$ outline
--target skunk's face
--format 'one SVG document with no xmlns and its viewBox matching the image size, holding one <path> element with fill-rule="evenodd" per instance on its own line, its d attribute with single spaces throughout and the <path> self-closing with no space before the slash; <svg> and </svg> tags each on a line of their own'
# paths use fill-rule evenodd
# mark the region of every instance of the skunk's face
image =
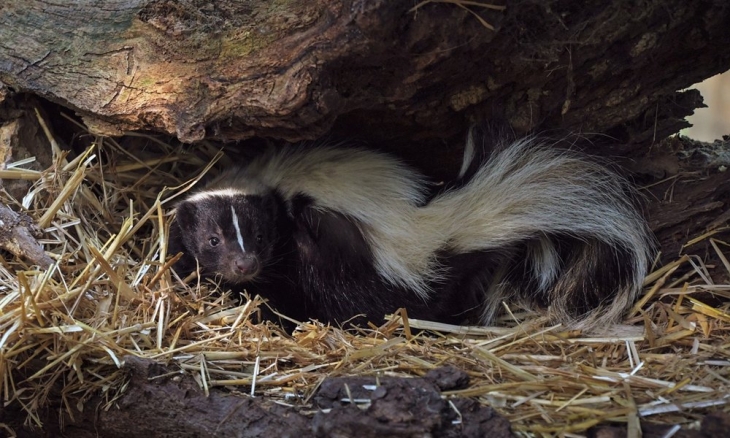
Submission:
<svg viewBox="0 0 730 438">
<path fill-rule="evenodd" d="M 187 251 L 197 259 L 203 273 L 218 275 L 227 282 L 237 284 L 248 282 L 257 278 L 263 268 L 270 263 L 274 253 L 274 246 L 277 238 L 276 233 L 277 202 L 272 195 L 217 195 L 202 193 L 182 202 L 177 208 L 176 219 L 182 232 L 183 244 Z"/>
</svg>

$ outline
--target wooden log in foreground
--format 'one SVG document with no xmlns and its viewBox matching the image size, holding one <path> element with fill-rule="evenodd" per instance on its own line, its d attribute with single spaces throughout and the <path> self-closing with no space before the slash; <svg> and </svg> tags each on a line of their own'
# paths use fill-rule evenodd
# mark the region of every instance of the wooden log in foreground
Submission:
<svg viewBox="0 0 730 438">
<path fill-rule="evenodd" d="M 697 93 L 678 91 L 730 67 L 730 11 L 721 0 L 696 1 L 658 0 L 637 3 L 592 1 L 514 2 L 487 4 L 433 1 L 417 2 L 316 0 L 305 2 L 279 2 L 110 0 L 57 2 L 6 0 L 0 10 L 0 80 L 13 90 L 33 93 L 76 110 L 97 133 L 117 134 L 125 130 L 150 130 L 170 133 L 187 142 L 212 137 L 229 140 L 260 136 L 295 140 L 316 138 L 331 129 L 389 145 L 403 141 L 461 134 L 471 119 L 502 118 L 520 131 L 538 127 L 592 133 L 606 133 L 622 140 L 645 142 L 662 139 L 687 124 L 682 119 L 700 104 Z"/>
</svg>

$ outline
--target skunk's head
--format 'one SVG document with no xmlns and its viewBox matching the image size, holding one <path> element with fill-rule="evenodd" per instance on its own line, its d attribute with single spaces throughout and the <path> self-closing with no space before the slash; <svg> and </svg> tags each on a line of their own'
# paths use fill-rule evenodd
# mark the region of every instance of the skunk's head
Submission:
<svg viewBox="0 0 730 438">
<path fill-rule="evenodd" d="M 203 273 L 210 275 L 217 275 L 227 282 L 237 284 L 253 281 L 265 266 L 270 263 L 274 255 L 275 244 L 278 237 L 276 227 L 278 211 L 278 204 L 274 194 L 250 195 L 224 191 L 200 192 L 177 205 L 176 212 L 176 223 L 180 230 L 183 244 L 188 254 L 196 258 Z"/>
</svg>

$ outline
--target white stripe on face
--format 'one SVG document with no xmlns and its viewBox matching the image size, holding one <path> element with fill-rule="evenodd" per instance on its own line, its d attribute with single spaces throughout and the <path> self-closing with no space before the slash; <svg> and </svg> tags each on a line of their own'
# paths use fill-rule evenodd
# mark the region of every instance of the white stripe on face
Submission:
<svg viewBox="0 0 730 438">
<path fill-rule="evenodd" d="M 235 229 L 238 242 L 243 252 L 245 253 L 246 251 L 244 247 L 244 244 L 240 228 L 237 215 L 233 206 L 231 206 L 231 208 L 233 223 Z"/>
</svg>

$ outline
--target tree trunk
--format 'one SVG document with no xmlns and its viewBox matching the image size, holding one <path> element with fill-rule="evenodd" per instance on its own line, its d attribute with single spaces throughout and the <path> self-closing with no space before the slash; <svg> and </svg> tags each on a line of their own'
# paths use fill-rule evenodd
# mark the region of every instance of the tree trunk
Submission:
<svg viewBox="0 0 730 438">
<path fill-rule="evenodd" d="M 643 2 L 568 1 L 534 1 L 506 2 L 506 8 L 433 1 L 420 2 L 314 0 L 306 2 L 271 2 L 136 0 L 71 1 L 50 3 L 37 0 L 5 0 L 0 10 L 0 80 L 16 91 L 32 92 L 76 110 L 95 131 L 114 135 L 124 130 L 150 130 L 170 133 L 187 142 L 211 137 L 229 140 L 260 136 L 295 140 L 316 138 L 334 127 L 353 136 L 393 144 L 406 140 L 451 136 L 474 119 L 504 119 L 520 132 L 539 127 L 611 134 L 619 139 L 643 142 L 664 138 L 687 124 L 682 119 L 701 103 L 696 93 L 678 91 L 730 67 L 730 10 L 723 1 L 652 0 Z"/>
<path fill-rule="evenodd" d="M 60 405 L 46 408 L 41 416 L 46 426 L 42 431 L 30 431 L 21 427 L 24 414 L 14 403 L 0 408 L 0 421 L 12 427 L 23 438 L 68 436 L 77 438 L 149 436 L 202 437 L 347 437 L 369 438 L 388 437 L 482 437 L 501 438 L 512 437 L 509 422 L 489 407 L 480 406 L 478 402 L 461 398 L 442 399 L 438 392 L 462 387 L 469 382 L 466 374 L 451 367 L 435 369 L 423 378 L 381 378 L 376 390 L 365 390 L 366 385 L 375 386 L 375 378 L 351 377 L 326 379 L 313 399 L 320 410 L 311 419 L 293 409 L 268 402 L 264 399 L 241 396 L 215 389 L 205 394 L 191 375 L 179 374 L 154 362 L 130 356 L 125 359 L 124 371 L 130 376 L 125 390 L 110 407 L 108 401 L 99 396 L 85 401 L 83 410 L 71 408 L 72 412 Z M 703 419 L 700 431 L 682 430 L 677 436 L 688 438 L 725 438 L 730 420 L 729 414 L 718 411 Z M 626 436 L 626 428 L 618 426 L 598 426 L 589 431 L 589 436 L 610 438 Z M 662 437 L 671 431 L 672 425 L 659 425 L 641 421 L 644 436 Z M 357 400 L 358 407 L 348 404 L 348 400 Z M 61 396 L 52 398 L 59 402 Z"/>
<path fill-rule="evenodd" d="M 358 437 L 362 438 L 436 436 L 441 437 L 486 437 L 503 438 L 512 437 L 509 422 L 489 407 L 480 406 L 478 402 L 461 398 L 443 399 L 439 392 L 468 384 L 467 374 L 450 367 L 440 368 L 428 373 L 425 378 L 381 378 L 375 390 L 364 390 L 364 385 L 376 386 L 376 379 L 359 377 L 327 379 L 322 383 L 314 399 L 319 411 L 309 418 L 293 409 L 273 403 L 261 397 L 255 398 L 238 395 L 212 387 L 207 395 L 189 374 L 178 373 L 150 360 L 127 356 L 124 369 L 129 378 L 126 388 L 111 404 L 101 395 L 85 401 L 83 410 L 58 406 L 47 409 L 42 417 L 46 426 L 40 434 L 30 434 L 20 426 L 24 417 L 21 412 L 0 407 L 0 422 L 5 422 L 27 436 L 65 436 L 81 438 L 102 436 L 108 438 L 137 436 L 214 437 Z M 60 394 L 52 400 L 61 401 Z"/>
</svg>

